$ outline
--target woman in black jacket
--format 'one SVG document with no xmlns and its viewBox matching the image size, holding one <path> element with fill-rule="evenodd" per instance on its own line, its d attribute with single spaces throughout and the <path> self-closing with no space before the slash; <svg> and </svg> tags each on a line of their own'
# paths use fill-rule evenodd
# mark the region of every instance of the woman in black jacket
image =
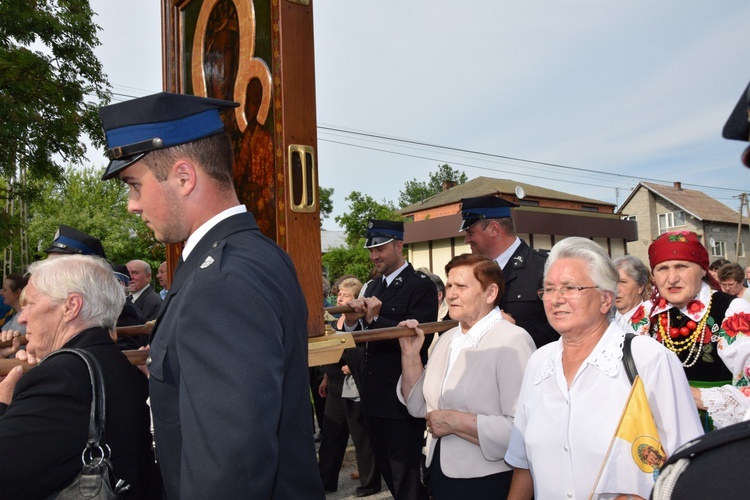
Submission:
<svg viewBox="0 0 750 500">
<path fill-rule="evenodd" d="M 102 258 L 75 255 L 37 262 L 29 267 L 30 279 L 25 292 L 25 302 L 19 321 L 26 326 L 28 357 L 40 359 L 40 364 L 22 376 L 17 368 L 0 383 L 0 449 L 5 457 L 0 472 L 2 498 L 43 498 L 61 490 L 74 480 L 82 469 L 81 454 L 86 444 L 90 419 L 91 383 L 85 363 L 75 355 L 57 355 L 45 361 L 47 355 L 62 348 L 81 348 L 94 355 L 103 369 L 106 397 L 106 442 L 110 447 L 115 476 L 131 485 L 127 498 L 148 498 L 153 465 L 146 379 L 120 352 L 110 335 L 126 298 L 110 267 Z"/>
</svg>

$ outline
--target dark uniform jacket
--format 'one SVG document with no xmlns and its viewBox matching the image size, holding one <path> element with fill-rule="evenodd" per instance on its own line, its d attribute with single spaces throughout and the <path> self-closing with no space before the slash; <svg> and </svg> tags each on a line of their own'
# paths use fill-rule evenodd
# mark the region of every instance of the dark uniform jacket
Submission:
<svg viewBox="0 0 750 500">
<path fill-rule="evenodd" d="M 385 418 L 411 418 L 406 408 L 398 399 L 396 393 L 396 386 L 401 374 L 401 352 L 398 340 L 386 340 L 366 343 L 364 353 L 364 364 L 361 371 L 361 380 L 355 379 L 360 390 L 363 415 Z M 367 329 L 392 327 L 407 319 L 415 319 L 422 323 L 436 321 L 438 309 L 437 290 L 434 284 L 424 273 L 414 270 L 410 263 L 386 289 L 377 293 L 377 280 L 365 289 L 364 297 L 369 297 L 376 293 L 382 304 L 377 320 L 370 324 L 362 323 Z M 427 351 L 432 339 L 432 334 L 427 336 L 421 353 L 424 364 L 427 360 Z M 348 360 L 355 361 L 355 356 L 349 356 Z"/>
<path fill-rule="evenodd" d="M 290 258 L 274 242 L 262 235 L 250 213 L 231 216 L 210 229 L 178 268 L 153 332 L 150 356 L 150 384 L 157 453 L 168 499 L 321 499 L 325 497 L 317 469 L 312 425 L 307 360 L 307 308 Z"/>
<path fill-rule="evenodd" d="M 66 487 L 82 470 L 81 454 L 86 445 L 90 418 L 91 384 L 86 364 L 74 354 L 60 354 L 41 363 L 23 375 L 15 388 L 11 405 L 0 404 L 0 450 L 4 450 L 0 471 L 1 499 L 34 499 L 43 498 Z M 101 365 L 104 376 L 106 396 L 106 442 L 111 449 L 115 476 L 131 484 L 132 489 L 126 498 L 149 498 L 148 492 L 153 464 L 149 415 L 147 404 L 147 384 L 145 376 L 127 361 L 103 328 L 92 328 L 83 331 L 65 344 L 63 348 L 82 348 L 94 355 Z"/>
<path fill-rule="evenodd" d="M 118 327 L 144 325 L 147 321 L 143 315 L 135 306 L 129 296 L 117 320 L 116 325 Z M 116 343 L 120 350 L 133 350 L 149 345 L 150 335 L 142 335 L 138 336 L 126 336 L 118 337 Z"/>
<path fill-rule="evenodd" d="M 159 294 L 153 290 L 154 289 L 148 284 L 136 300 L 133 303 L 148 321 L 155 320 L 163 303 L 163 302 Z"/>
<path fill-rule="evenodd" d="M 537 292 L 542 286 L 544 270 L 547 257 L 546 253 L 531 249 L 522 239 L 521 244 L 503 269 L 506 287 L 499 307 L 512 316 L 515 320 L 517 325 L 523 328 L 530 334 L 538 348 L 546 344 L 557 340 L 560 336 L 548 323 L 544 309 L 543 301 L 538 297 Z"/>
</svg>

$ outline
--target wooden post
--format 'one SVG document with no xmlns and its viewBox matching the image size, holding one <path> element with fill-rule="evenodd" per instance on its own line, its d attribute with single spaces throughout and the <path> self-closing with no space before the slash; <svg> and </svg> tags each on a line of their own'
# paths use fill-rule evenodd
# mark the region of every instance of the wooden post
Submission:
<svg viewBox="0 0 750 500">
<path fill-rule="evenodd" d="M 234 178 L 239 198 L 255 216 L 263 233 L 278 243 L 293 259 L 308 306 L 308 337 L 324 335 L 322 308 L 323 296 L 317 170 L 317 141 L 314 72 L 313 23 L 311 1 L 305 0 L 162 0 L 162 11 L 164 87 L 166 91 L 215 97 L 240 102 L 239 108 L 224 113 L 222 117 L 235 149 Z M 180 252 L 180 246 L 169 244 L 167 255 L 170 280 Z"/>
</svg>

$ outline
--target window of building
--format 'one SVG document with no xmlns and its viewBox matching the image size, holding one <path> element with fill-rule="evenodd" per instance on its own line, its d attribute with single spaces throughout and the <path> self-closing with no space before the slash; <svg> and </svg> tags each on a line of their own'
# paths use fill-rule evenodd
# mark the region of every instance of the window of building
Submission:
<svg viewBox="0 0 750 500">
<path fill-rule="evenodd" d="M 712 257 L 726 257 L 727 253 L 726 252 L 726 243 L 723 241 L 715 241 L 715 245 L 711 247 Z"/>
<path fill-rule="evenodd" d="M 739 246 L 738 253 L 738 257 L 743 258 L 741 257 L 745 257 L 745 254 L 744 243 L 740 243 Z"/>
<path fill-rule="evenodd" d="M 539 206 L 539 201 L 533 200 L 519 199 L 518 202 L 519 205 L 532 206 Z"/>
<path fill-rule="evenodd" d="M 685 215 L 684 211 L 676 211 L 663 214 L 659 214 L 658 217 L 659 234 L 666 232 L 675 227 L 686 226 Z"/>
<path fill-rule="evenodd" d="M 581 206 L 581 210 L 583 211 L 592 212 L 598 212 L 598 207 L 588 206 Z"/>
<path fill-rule="evenodd" d="M 637 221 L 637 217 L 634 215 L 628 215 L 622 217 L 622 220 L 633 221 Z"/>
</svg>

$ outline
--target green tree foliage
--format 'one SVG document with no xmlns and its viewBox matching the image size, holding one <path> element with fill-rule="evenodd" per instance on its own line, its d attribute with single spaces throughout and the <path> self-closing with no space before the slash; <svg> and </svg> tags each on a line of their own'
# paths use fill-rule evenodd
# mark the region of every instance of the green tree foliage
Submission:
<svg viewBox="0 0 750 500">
<path fill-rule="evenodd" d="M 87 0 L 0 0 L 0 130 L 0 176 L 13 179 L 21 169 L 25 170 L 29 187 L 34 187 L 33 181 L 50 177 L 60 180 L 66 164 L 81 164 L 85 157 L 85 144 L 80 140 L 87 135 L 96 146 L 103 144 L 97 109 L 109 100 L 109 85 L 93 50 L 99 44 L 97 34 L 98 26 L 92 22 L 93 12 Z M 5 183 L 0 194 L 0 199 L 19 198 L 32 199 L 35 193 L 32 189 L 25 190 L 23 183 Z"/>
<path fill-rule="evenodd" d="M 345 230 L 347 244 L 354 246 L 365 235 L 367 227 L 367 223 L 369 219 L 389 220 L 403 220 L 403 218 L 396 213 L 396 208 L 391 201 L 383 200 L 383 203 L 376 202 L 373 198 L 368 195 L 364 195 L 358 191 L 354 191 L 346 198 L 350 203 L 350 208 L 348 212 L 340 216 L 336 216 L 335 221 Z"/>
<path fill-rule="evenodd" d="M 334 192 L 334 188 L 326 188 L 320 187 L 319 192 L 320 222 L 322 228 L 323 220 L 329 218 L 333 210 L 333 206 L 332 197 Z"/>
<path fill-rule="evenodd" d="M 140 218 L 127 212 L 128 188 L 122 182 L 100 181 L 101 170 L 93 167 L 78 169 L 69 166 L 65 172 L 65 181 L 60 183 L 50 180 L 41 182 L 40 189 L 43 194 L 29 205 L 29 234 L 30 261 L 44 257 L 43 250 L 50 246 L 59 224 L 64 224 L 97 237 L 101 240 L 108 258 L 112 263 L 123 264 L 135 258 L 148 261 L 155 270 L 165 258 L 165 246 L 153 238 L 153 233 L 141 222 Z"/>
<path fill-rule="evenodd" d="M 360 239 L 355 245 L 348 248 L 339 248 L 333 249 L 323 255 L 322 261 L 327 270 L 332 282 L 342 276 L 349 274 L 356 276 L 364 284 L 368 279 L 370 271 L 373 267 L 369 257 L 369 251 L 364 248 L 364 240 Z"/>
<path fill-rule="evenodd" d="M 400 192 L 398 201 L 401 208 L 417 203 L 430 197 L 442 191 L 444 182 L 446 181 L 458 184 L 465 183 L 468 179 L 465 173 L 451 168 L 447 163 L 439 166 L 437 171 L 429 174 L 429 181 L 418 181 L 416 178 L 411 181 L 406 182 L 404 190 Z"/>
</svg>

